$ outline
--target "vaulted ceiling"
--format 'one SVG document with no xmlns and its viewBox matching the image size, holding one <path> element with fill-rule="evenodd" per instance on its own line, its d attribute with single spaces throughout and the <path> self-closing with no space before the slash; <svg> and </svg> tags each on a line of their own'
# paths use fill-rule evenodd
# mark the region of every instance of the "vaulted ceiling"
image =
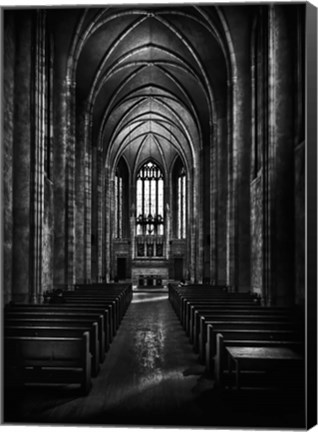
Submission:
<svg viewBox="0 0 318 432">
<path fill-rule="evenodd" d="M 161 5 L 161 7 L 111 7 L 103 9 L 87 9 L 83 11 L 77 29 L 79 52 L 76 71 L 76 98 L 78 106 L 85 106 L 91 111 L 92 143 L 103 149 L 106 160 L 111 164 L 115 164 L 119 156 L 124 155 L 129 164 L 136 166 L 149 157 L 155 158 L 168 170 L 178 153 L 184 161 L 193 162 L 200 148 L 211 141 L 211 127 L 214 117 L 226 109 L 226 90 L 228 77 L 227 54 L 224 42 L 224 32 L 217 7 L 200 8 L 191 6 L 182 7 Z"/>
</svg>

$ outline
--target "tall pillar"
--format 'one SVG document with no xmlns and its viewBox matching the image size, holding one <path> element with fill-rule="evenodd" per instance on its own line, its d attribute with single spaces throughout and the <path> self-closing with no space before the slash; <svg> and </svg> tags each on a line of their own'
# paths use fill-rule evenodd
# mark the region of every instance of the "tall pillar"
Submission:
<svg viewBox="0 0 318 432">
<path fill-rule="evenodd" d="M 98 151 L 96 146 L 92 146 L 92 169 L 91 200 L 92 205 L 91 212 L 92 223 L 91 228 L 92 232 L 91 239 L 92 250 L 91 269 L 91 273 L 92 281 L 96 283 L 98 282 Z"/>
<path fill-rule="evenodd" d="M 105 211 L 106 219 L 106 261 L 106 282 L 110 282 L 111 278 L 111 257 L 112 259 L 111 251 L 111 247 L 113 239 L 112 234 L 112 223 L 111 223 L 114 207 L 112 204 L 114 184 L 110 177 L 110 169 L 107 165 L 105 169 L 106 187 L 105 201 L 106 205 Z"/>
<path fill-rule="evenodd" d="M 195 284 L 196 280 L 196 272 L 195 268 L 196 264 L 196 256 L 197 252 L 196 247 L 197 246 L 196 241 L 196 215 L 197 217 L 196 210 L 197 203 L 196 194 L 198 189 L 198 185 L 196 175 L 197 177 L 195 163 L 191 175 L 191 180 L 189 189 L 191 192 L 189 195 L 190 198 L 188 208 L 188 215 L 190 216 L 190 220 L 188 225 L 189 227 L 189 233 L 190 241 L 188 242 L 189 248 L 189 258 L 190 282 Z"/>
<path fill-rule="evenodd" d="M 106 245 L 107 241 L 106 232 L 106 204 L 105 200 L 106 194 L 106 171 L 103 160 L 103 155 L 102 157 L 102 168 L 103 172 L 102 181 L 102 190 L 101 197 L 102 203 L 101 201 L 102 209 L 102 228 L 101 249 L 101 254 L 102 260 L 101 265 L 102 277 L 102 281 L 105 282 L 106 280 L 106 273 L 107 269 L 106 262 Z"/>
<path fill-rule="evenodd" d="M 296 63 L 295 67 L 296 73 L 297 87 L 295 109 L 296 122 L 294 146 L 295 185 L 294 187 L 295 205 L 295 255 L 294 259 L 295 265 L 295 303 L 302 305 L 305 301 L 305 235 L 305 167 L 305 159 L 306 155 L 305 140 L 305 78 L 304 74 L 305 56 L 305 39 L 304 34 L 306 5 L 302 4 L 298 6 L 295 20 L 297 31 L 295 34 L 296 46 Z M 309 208 L 306 212 L 309 213 Z"/>
<path fill-rule="evenodd" d="M 30 150 L 33 146 L 32 135 L 32 89 L 31 84 L 33 80 L 32 69 L 32 58 L 33 40 L 32 36 L 33 12 L 16 12 L 17 19 L 16 24 L 16 54 L 14 84 L 14 115 L 12 170 L 13 174 L 12 207 L 13 224 L 12 241 L 12 300 L 16 302 L 28 302 L 31 276 L 30 256 L 32 244 L 32 239 L 30 230 L 31 222 L 31 180 L 30 171 L 32 154 Z"/>
<path fill-rule="evenodd" d="M 50 194 L 51 190 L 50 185 L 45 182 L 45 154 L 48 150 L 48 142 L 50 139 L 49 120 L 50 110 L 48 93 L 52 90 L 48 88 L 50 71 L 47 67 L 50 57 L 50 52 L 47 48 L 46 21 L 46 12 L 41 10 L 36 12 L 35 23 L 36 51 L 35 49 L 34 92 L 33 110 L 34 116 L 34 142 L 32 158 L 32 174 L 31 207 L 32 245 L 30 257 L 32 264 L 32 271 L 30 283 L 30 300 L 34 303 L 43 302 L 42 294 L 44 286 L 47 287 L 51 279 L 52 271 L 51 259 L 52 251 L 48 232 L 51 207 L 50 206 Z"/>
<path fill-rule="evenodd" d="M 218 274 L 217 268 L 218 264 L 218 246 L 217 241 L 218 225 L 217 214 L 218 204 L 217 193 L 218 187 L 217 176 L 218 172 L 217 167 L 217 148 L 219 140 L 217 136 L 219 129 L 214 125 L 210 140 L 210 155 L 209 159 L 210 165 L 209 169 L 210 175 L 210 186 L 209 190 L 210 196 L 210 217 L 209 238 L 209 242 L 208 246 L 210 250 L 210 267 L 209 271 L 210 275 L 210 284 L 217 284 Z"/>
<path fill-rule="evenodd" d="M 86 284 L 92 282 L 92 203 L 92 173 L 91 150 L 91 146 L 86 145 L 85 160 L 85 218 L 85 257 L 84 276 Z M 85 135 L 87 137 L 87 131 Z"/>
<path fill-rule="evenodd" d="M 237 147 L 236 132 L 237 122 L 236 118 L 237 114 L 236 105 L 237 100 L 235 91 L 236 77 L 232 76 L 232 83 L 228 82 L 228 116 L 227 120 L 228 126 L 227 151 L 227 190 L 226 221 L 227 225 L 226 232 L 226 283 L 232 291 L 236 289 L 237 281 L 236 275 L 237 271 L 236 258 L 237 250 L 236 225 L 236 210 L 237 202 L 236 189 L 237 167 Z"/>
<path fill-rule="evenodd" d="M 196 283 L 202 283 L 203 279 L 204 252 L 204 226 L 203 222 L 205 205 L 204 207 L 204 200 L 205 196 L 203 190 L 204 186 L 205 166 L 204 158 L 205 154 L 202 148 L 198 157 L 200 169 L 196 171 L 196 176 L 195 181 L 197 184 L 195 196 L 195 210 L 194 214 L 195 238 L 195 279 Z"/>
<path fill-rule="evenodd" d="M 56 227 L 55 231 L 54 248 L 54 287 L 71 288 L 75 282 L 75 170 L 75 135 L 74 124 L 75 120 L 74 115 L 74 85 L 69 79 L 65 70 L 64 56 L 60 55 L 55 61 L 56 71 L 56 76 L 54 92 L 55 99 L 54 138 L 54 222 Z"/>
<path fill-rule="evenodd" d="M 85 192 L 85 157 L 86 153 L 85 148 L 85 113 L 78 114 L 77 122 L 76 147 L 76 167 L 75 174 L 76 178 L 75 185 L 76 214 L 75 225 L 75 232 L 76 242 L 75 255 L 76 283 L 86 283 L 85 266 Z"/>
<path fill-rule="evenodd" d="M 251 246 L 250 229 L 250 175 L 251 153 L 251 126 L 250 122 L 251 116 L 250 75 L 250 58 L 244 59 L 244 63 L 239 68 L 240 73 L 236 83 L 235 97 L 236 99 L 236 122 L 237 126 L 235 134 L 237 154 L 236 189 L 237 200 L 236 217 L 236 282 L 237 290 L 241 292 L 245 292 L 250 290 L 250 250 Z"/>
<path fill-rule="evenodd" d="M 14 78 L 15 68 L 15 43 L 16 25 L 14 17 L 11 11 L 5 11 L 3 17 L 4 30 L 3 31 L 4 40 L 3 47 L 3 142 L 2 176 L 3 180 L 3 269 L 3 300 L 6 305 L 12 298 L 12 269 L 13 261 L 12 257 L 13 243 L 13 192 L 12 188 L 13 176 L 13 166 L 14 128 L 14 106 L 15 84 Z"/>
<path fill-rule="evenodd" d="M 232 113 L 231 124 L 228 123 L 229 129 L 231 126 L 231 139 L 229 140 L 228 155 L 228 164 L 227 168 L 228 176 L 228 194 L 227 217 L 228 224 L 227 233 L 227 283 L 236 291 L 250 291 L 250 216 L 250 171 L 251 149 L 250 116 L 250 57 L 244 52 L 240 52 L 237 56 L 237 76 L 232 76 L 232 82 L 229 86 L 229 96 L 230 94 L 229 106 L 232 107 Z"/>
<path fill-rule="evenodd" d="M 293 134 L 294 130 L 293 101 L 294 94 L 293 79 L 293 48 L 291 41 L 289 16 L 283 6 L 275 5 L 269 5 L 269 153 L 268 164 L 270 187 L 268 198 L 270 202 L 270 218 L 266 222 L 270 229 L 270 260 L 272 279 L 269 302 L 278 305 L 292 304 L 294 295 L 293 288 L 294 283 L 293 264 L 294 222 L 292 216 L 294 212 L 293 201 L 293 186 L 294 182 L 293 173 L 293 156 L 294 149 Z"/>
<path fill-rule="evenodd" d="M 227 281 L 227 269 L 226 256 L 227 246 L 226 241 L 227 225 L 227 221 L 225 216 L 227 212 L 227 198 L 228 194 L 227 183 L 228 176 L 227 167 L 228 158 L 226 140 L 227 142 L 227 120 L 225 116 L 218 119 L 214 140 L 215 145 L 213 169 L 215 172 L 213 204 L 215 208 L 214 212 L 215 226 L 213 236 L 211 234 L 212 243 L 211 247 L 215 248 L 214 256 L 213 280 L 220 285 L 226 285 Z"/>
<path fill-rule="evenodd" d="M 103 236 L 103 199 L 104 195 L 103 192 L 105 181 L 105 171 L 103 167 L 103 153 L 99 148 L 97 155 L 97 171 L 98 169 L 97 178 L 97 192 L 96 190 L 97 198 L 97 213 L 98 211 L 97 220 L 97 247 L 98 259 L 97 263 L 98 271 L 98 282 L 103 282 L 103 267 L 102 263 L 103 253 L 103 244 L 102 240 Z"/>
<path fill-rule="evenodd" d="M 67 119 L 68 125 L 66 132 L 67 132 L 67 177 L 66 181 L 67 195 L 67 213 L 66 217 L 67 227 L 67 241 L 66 245 L 67 249 L 67 278 L 66 282 L 69 289 L 73 289 L 75 282 L 75 141 L 75 123 L 76 119 L 75 114 L 76 107 L 75 106 L 75 82 L 71 81 L 67 76 L 67 82 L 69 89 L 69 111 Z"/>
</svg>

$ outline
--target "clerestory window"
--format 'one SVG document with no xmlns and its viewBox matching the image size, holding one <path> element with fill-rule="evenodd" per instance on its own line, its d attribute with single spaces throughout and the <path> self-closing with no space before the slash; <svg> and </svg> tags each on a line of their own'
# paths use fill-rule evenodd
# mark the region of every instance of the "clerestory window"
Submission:
<svg viewBox="0 0 318 432">
<path fill-rule="evenodd" d="M 126 162 L 122 157 L 119 162 L 115 172 L 114 183 L 114 218 L 113 223 L 114 231 L 113 233 L 115 238 L 119 239 L 128 238 L 129 236 L 129 174 Z"/>
<path fill-rule="evenodd" d="M 115 201 L 115 220 L 114 218 L 115 226 L 115 237 L 118 238 L 122 238 L 122 230 L 123 222 L 122 218 L 123 214 L 122 215 L 123 203 L 123 180 L 118 169 L 116 170 L 115 179 L 114 189 Z"/>
<path fill-rule="evenodd" d="M 177 178 L 177 238 L 182 239 L 186 238 L 186 173 L 184 167 L 182 167 Z"/>
</svg>

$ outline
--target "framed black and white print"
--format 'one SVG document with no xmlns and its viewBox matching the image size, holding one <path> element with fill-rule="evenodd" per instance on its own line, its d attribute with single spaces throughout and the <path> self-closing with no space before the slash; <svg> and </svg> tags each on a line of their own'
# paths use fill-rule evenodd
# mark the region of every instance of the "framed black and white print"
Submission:
<svg viewBox="0 0 318 432">
<path fill-rule="evenodd" d="M 286 2 L 95 2 L 1 4 L 1 47 L 2 263 L 2 392 L 1 421 L 4 426 L 131 428 L 250 429 L 311 429 L 317 425 L 317 6 L 306 1 Z"/>
</svg>

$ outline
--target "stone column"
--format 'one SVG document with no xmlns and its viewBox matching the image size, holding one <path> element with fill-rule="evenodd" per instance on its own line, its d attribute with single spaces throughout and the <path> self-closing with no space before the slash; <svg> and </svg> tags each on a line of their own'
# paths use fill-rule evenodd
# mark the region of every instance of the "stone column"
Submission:
<svg viewBox="0 0 318 432">
<path fill-rule="evenodd" d="M 230 145 L 228 149 L 228 164 L 227 168 L 228 176 L 228 197 L 227 218 L 228 222 L 227 245 L 227 283 L 236 291 L 248 291 L 250 287 L 250 197 L 249 191 L 250 187 L 250 165 L 251 145 L 250 122 L 250 78 L 249 57 L 244 52 L 237 56 L 237 77 L 232 77 L 232 84 L 229 89 L 232 94 L 232 103 L 228 106 L 232 106 L 232 125 Z"/>
<path fill-rule="evenodd" d="M 172 236 L 171 233 L 171 213 L 169 204 L 167 201 L 166 206 L 166 219 L 165 223 L 166 227 L 165 246 L 165 256 L 168 261 L 170 257 L 170 240 Z"/>
<path fill-rule="evenodd" d="M 67 78 L 67 82 L 69 89 L 70 98 L 69 103 L 69 108 L 67 120 L 68 124 L 67 133 L 67 185 L 66 183 L 67 191 L 67 244 L 66 242 L 67 250 L 67 280 L 66 282 L 69 289 L 73 289 L 75 282 L 75 206 L 75 142 L 76 144 L 75 136 L 76 126 L 75 128 L 76 117 L 75 113 L 76 109 L 75 90 L 75 83 L 69 78 Z"/>
<path fill-rule="evenodd" d="M 76 207 L 75 224 L 75 230 L 76 244 L 75 255 L 76 283 L 86 283 L 85 260 L 85 183 L 85 157 L 86 153 L 85 148 L 85 122 L 86 118 L 85 113 L 82 112 L 77 119 L 76 149 L 75 192 Z"/>
<path fill-rule="evenodd" d="M 102 242 L 103 232 L 102 225 L 103 227 L 103 200 L 104 196 L 103 191 L 103 186 L 105 183 L 105 178 L 104 176 L 105 172 L 103 168 L 103 154 L 101 150 L 98 150 L 97 155 L 97 171 L 98 169 L 97 178 L 97 186 L 96 190 L 97 200 L 97 251 L 97 264 L 98 272 L 97 276 L 98 282 L 103 282 L 102 262 L 103 252 L 102 248 L 103 246 Z"/>
<path fill-rule="evenodd" d="M 218 207 L 217 192 L 218 187 L 217 178 L 218 173 L 217 166 L 217 158 L 219 142 L 218 135 L 219 127 L 218 129 L 215 124 L 211 132 L 210 143 L 210 155 L 209 159 L 210 185 L 209 189 L 210 197 L 210 218 L 209 237 L 210 245 L 209 243 L 210 255 L 210 284 L 214 284 L 217 283 L 217 270 L 218 254 L 217 235 L 218 231 L 217 212 Z"/>
<path fill-rule="evenodd" d="M 33 12 L 16 12 L 16 54 L 14 84 L 14 105 L 13 152 L 12 156 L 13 160 L 12 171 L 13 175 L 12 196 L 12 213 L 13 219 L 12 230 L 12 300 L 16 302 L 26 302 L 30 300 L 29 295 L 31 275 L 30 255 L 32 250 L 32 238 L 30 230 L 31 222 L 31 149 L 34 144 L 32 140 L 33 135 L 32 130 L 33 119 L 32 114 L 32 91 L 31 84 L 33 80 L 32 67 L 32 55 L 33 41 L 32 36 Z"/>
<path fill-rule="evenodd" d="M 54 103 L 55 107 L 54 112 L 54 221 L 55 225 L 54 254 L 54 286 L 64 288 L 70 286 L 74 281 L 74 204 L 75 200 L 74 191 L 74 137 L 71 136 L 71 84 L 66 77 L 64 59 L 62 55 L 56 56 L 55 65 L 56 78 L 54 84 Z"/>
<path fill-rule="evenodd" d="M 13 180 L 13 158 L 14 136 L 14 121 L 15 71 L 15 43 L 16 25 L 14 17 L 15 11 L 8 10 L 3 12 L 3 56 L 3 150 L 2 157 L 3 198 L 3 293 L 3 301 L 6 305 L 12 298 L 12 275 L 13 227 L 13 190 L 12 186 Z"/>
<path fill-rule="evenodd" d="M 105 171 L 106 187 L 105 201 L 106 205 L 105 207 L 106 223 L 106 278 L 106 282 L 110 282 L 111 278 L 111 245 L 113 240 L 111 219 L 113 215 L 113 211 L 114 207 L 112 205 L 112 199 L 114 187 L 113 182 L 110 178 L 110 168 L 106 165 Z"/>
<path fill-rule="evenodd" d="M 92 239 L 92 231 L 91 226 L 92 222 L 92 207 L 91 203 L 92 189 L 92 177 L 91 173 L 92 169 L 91 158 L 91 147 L 86 145 L 85 160 L 85 282 L 91 283 L 92 279 L 92 249 L 91 245 Z M 87 131 L 85 135 L 87 137 Z"/>
<path fill-rule="evenodd" d="M 101 262 L 102 270 L 102 281 L 105 282 L 106 280 L 106 272 L 107 268 L 106 263 L 106 246 L 107 242 L 106 231 L 106 204 L 105 200 L 106 196 L 106 172 L 104 164 L 104 162 L 102 159 L 102 168 L 103 172 L 102 179 L 103 177 L 102 188 L 101 198 L 102 200 L 102 233 L 101 245 L 102 251 L 101 249 L 102 263 Z"/>
<path fill-rule="evenodd" d="M 213 160 L 211 160 L 211 170 L 213 169 L 215 173 L 211 188 L 213 191 L 213 204 L 214 209 L 213 214 L 213 231 L 211 234 L 211 254 L 213 258 L 213 268 L 211 280 L 220 285 L 226 285 L 227 278 L 226 274 L 227 266 L 226 261 L 227 241 L 226 243 L 227 223 L 226 217 L 227 209 L 227 199 L 228 195 L 227 184 L 228 179 L 227 166 L 228 158 L 226 140 L 227 142 L 227 125 L 226 116 L 218 119 L 214 134 L 215 149 L 213 153 Z"/>
<path fill-rule="evenodd" d="M 235 135 L 237 151 L 237 175 L 235 188 L 237 197 L 236 222 L 236 237 L 237 241 L 236 246 L 236 282 L 237 290 L 241 292 L 250 291 L 250 248 L 251 244 L 250 233 L 250 175 L 251 153 L 251 126 L 250 122 L 251 114 L 250 77 L 250 57 L 243 59 L 239 69 L 240 73 L 236 83 L 235 93 L 236 105 L 236 130 Z"/>
<path fill-rule="evenodd" d="M 195 208 L 197 204 L 196 196 L 196 192 L 198 187 L 195 177 L 196 170 L 195 163 L 191 173 L 191 181 L 189 185 L 189 190 L 191 191 L 189 195 L 188 215 L 190 219 L 189 224 L 189 233 L 190 241 L 188 242 L 190 257 L 189 264 L 190 274 L 190 278 L 191 284 L 195 282 L 196 273 L 195 269 L 196 261 L 196 228 L 195 230 L 196 222 L 196 215 Z"/>
<path fill-rule="evenodd" d="M 42 290 L 45 279 L 52 270 L 50 260 L 51 250 L 48 244 L 45 243 L 44 234 L 44 230 L 46 226 L 44 223 L 44 190 L 45 186 L 44 179 L 44 154 L 49 137 L 46 136 L 47 130 L 46 124 L 49 118 L 46 116 L 47 106 L 47 85 L 46 56 L 50 54 L 46 50 L 46 21 L 45 12 L 41 11 L 37 11 L 35 21 L 36 28 L 35 37 L 35 59 L 34 82 L 35 80 L 33 108 L 34 118 L 34 142 L 32 158 L 32 191 L 31 200 L 32 252 L 30 258 L 32 261 L 32 273 L 30 283 L 30 300 L 34 303 L 42 302 Z"/>
<path fill-rule="evenodd" d="M 289 15 L 286 11 L 285 7 L 277 5 L 269 5 L 269 139 L 268 158 L 269 188 L 268 193 L 269 211 L 266 225 L 270 227 L 270 270 L 272 277 L 268 302 L 278 305 L 292 304 L 294 295 L 293 252 L 294 237 L 293 220 L 294 207 L 293 202 L 293 186 L 294 182 L 293 171 L 294 144 L 293 139 L 294 124 L 293 109 L 293 100 L 295 89 L 293 85 L 293 47 L 291 43 L 292 35 L 290 29 Z"/>
<path fill-rule="evenodd" d="M 98 151 L 96 146 L 92 146 L 92 169 L 91 200 L 91 206 L 92 204 L 91 213 L 92 223 L 91 234 L 92 232 L 91 239 L 92 254 L 91 257 L 91 273 L 93 282 L 98 282 L 98 232 L 98 157 L 97 153 Z"/>
<path fill-rule="evenodd" d="M 133 261 L 135 258 L 135 241 L 136 231 L 136 208 L 134 202 L 131 207 L 130 220 L 130 229 L 131 249 L 131 260 Z"/>
<path fill-rule="evenodd" d="M 235 93 L 236 77 L 232 77 L 232 83 L 228 82 L 228 112 L 227 123 L 228 127 L 227 148 L 227 192 L 226 219 L 227 226 L 226 231 L 226 284 L 230 287 L 231 290 L 235 290 L 237 281 L 236 276 L 236 254 L 237 252 L 236 247 L 237 243 L 236 234 L 236 227 L 235 223 L 236 219 L 236 202 L 237 198 L 236 193 L 237 161 L 237 142 L 235 138 L 236 124 L 236 100 Z"/>
<path fill-rule="evenodd" d="M 302 4 L 298 6 L 295 22 L 295 26 L 297 30 L 295 33 L 295 46 L 297 47 L 294 51 L 296 55 L 295 68 L 297 84 L 297 94 L 295 106 L 296 128 L 295 127 L 294 154 L 295 178 L 294 188 L 295 202 L 295 256 L 294 260 L 295 264 L 295 303 L 303 305 L 305 301 L 305 281 L 306 277 L 305 272 L 305 240 L 306 236 L 305 229 L 305 193 L 306 189 L 305 184 L 305 159 L 306 155 L 305 138 L 305 82 L 304 69 L 306 44 L 305 46 L 304 34 L 306 6 Z M 314 57 L 308 54 L 307 58 L 314 62 Z M 307 214 L 310 214 L 310 209 L 307 207 Z M 306 104 L 310 106 L 309 99 Z M 310 84 L 306 86 L 310 90 Z M 307 66 L 308 70 L 313 68 Z M 307 23 L 307 29 L 310 27 Z M 309 9 L 307 13 L 311 13 Z M 309 139 L 307 136 L 307 143 Z M 307 232 L 309 230 L 307 225 Z M 307 172 L 309 171 L 307 166 Z"/>
</svg>

